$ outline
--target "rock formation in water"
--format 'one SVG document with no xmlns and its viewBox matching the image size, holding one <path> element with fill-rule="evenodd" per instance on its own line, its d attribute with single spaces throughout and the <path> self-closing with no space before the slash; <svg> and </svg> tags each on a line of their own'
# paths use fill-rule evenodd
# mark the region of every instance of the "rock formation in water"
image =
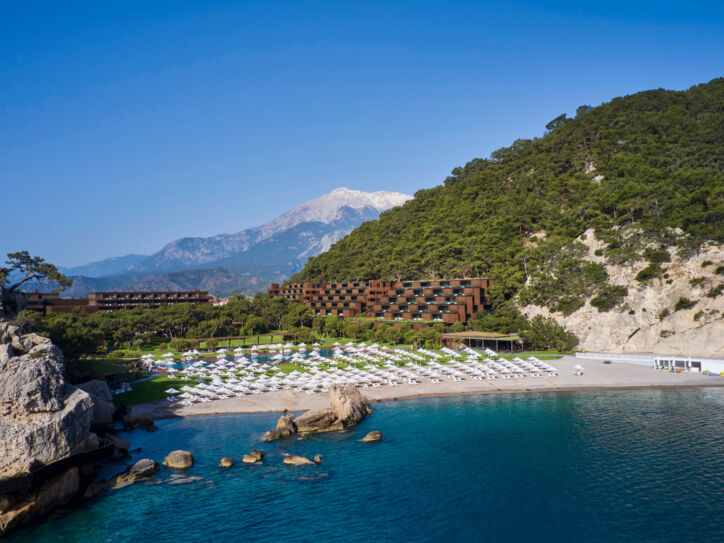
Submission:
<svg viewBox="0 0 724 543">
<path fill-rule="evenodd" d="M 381 441 L 383 436 L 381 432 L 379 431 L 370 431 L 365 437 L 360 440 L 362 442 L 369 443 Z"/>
<path fill-rule="evenodd" d="M 354 385 L 333 385 L 330 391 L 330 408 L 309 410 L 295 419 L 292 415 L 284 415 L 279 420 L 276 429 L 268 431 L 264 437 L 264 441 L 271 441 L 299 434 L 303 435 L 313 433 L 344 430 L 356 424 L 372 412 L 368 401 Z"/>
<path fill-rule="evenodd" d="M 175 450 L 167 455 L 164 460 L 163 465 L 175 469 L 188 469 L 193 465 L 194 461 L 193 455 L 190 452 L 182 450 Z"/>
<path fill-rule="evenodd" d="M 255 449 L 250 452 L 250 453 L 243 456 L 242 461 L 245 464 L 257 464 L 262 462 L 263 456 L 263 451 Z"/>
<path fill-rule="evenodd" d="M 283 463 L 287 465 L 309 465 L 314 463 L 307 458 L 302 456 L 296 455 L 288 455 L 284 457 Z"/>
<path fill-rule="evenodd" d="M 230 457 L 224 457 L 220 460 L 219 467 L 225 468 L 229 468 L 233 466 L 234 462 L 232 458 Z"/>
<path fill-rule="evenodd" d="M 21 485 L 13 490 L 12 486 L 15 481 L 29 481 L 28 474 L 38 467 L 67 457 L 71 455 L 98 447 L 98 437 L 90 431 L 95 409 L 91 396 L 84 391 L 66 384 L 63 377 L 64 361 L 61 351 L 47 339 L 36 334 L 22 334 L 19 328 L 6 322 L 0 322 L 0 489 L 11 489 L 0 495 L 0 534 L 46 513 L 76 496 L 79 491 L 84 475 L 83 467 L 72 466 L 43 484 Z"/>
</svg>

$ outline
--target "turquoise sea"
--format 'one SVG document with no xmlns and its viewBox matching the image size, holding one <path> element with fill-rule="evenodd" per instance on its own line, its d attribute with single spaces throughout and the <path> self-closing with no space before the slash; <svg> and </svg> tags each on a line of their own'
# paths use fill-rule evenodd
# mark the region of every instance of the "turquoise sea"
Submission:
<svg viewBox="0 0 724 543">
<path fill-rule="evenodd" d="M 343 541 L 672 541 L 724 541 L 724 388 L 700 389 L 540 393 L 434 398 L 374 404 L 374 413 L 353 431 L 261 445 L 262 432 L 274 426 L 279 414 L 237 415 L 160 421 L 158 433 L 129 432 L 132 448 L 143 448 L 133 458 L 152 457 L 160 462 L 168 451 L 179 448 L 193 451 L 197 462 L 187 473 L 203 479 L 186 484 L 170 485 L 171 471 L 163 467 L 153 484 L 142 483 L 106 494 L 75 509 L 55 512 L 49 521 L 14 533 L 9 542 L 84 541 L 134 542 Z M 236 465 L 227 471 L 216 467 L 222 455 L 239 460 L 244 453 L 261 446 L 266 452 L 264 466 Z M 306 455 L 323 454 L 326 460 L 319 466 L 291 467 L 280 465 L 284 452 Z M 385 440 L 374 445 L 357 441 L 370 430 L 382 430 Z"/>
</svg>

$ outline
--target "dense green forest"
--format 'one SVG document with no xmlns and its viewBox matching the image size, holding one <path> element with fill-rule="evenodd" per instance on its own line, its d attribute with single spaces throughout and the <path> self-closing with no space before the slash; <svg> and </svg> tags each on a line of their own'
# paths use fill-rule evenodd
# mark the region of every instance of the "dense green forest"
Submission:
<svg viewBox="0 0 724 543">
<path fill-rule="evenodd" d="M 573 241 L 590 227 L 606 243 L 606 256 L 614 260 L 648 259 L 650 264 L 638 280 L 647 281 L 661 273 L 661 262 L 669 257 L 664 248 L 673 246 L 683 254 L 694 251 L 705 241 L 724 242 L 724 78 L 682 91 L 652 90 L 613 100 L 598 107 L 580 106 L 572 119 L 563 114 L 549 123 L 542 138 L 518 141 L 492 153 L 488 159 L 476 159 L 453 171 L 441 186 L 417 192 L 414 199 L 364 224 L 320 256 L 314 258 L 290 281 L 439 278 L 480 276 L 493 278 L 494 315 L 479 315 L 476 325 L 509 331 L 526 327 L 509 303 L 519 293 L 524 303 L 534 302 L 567 312 L 573 311 L 583 295 L 595 295 L 599 310 L 609 310 L 626 293 L 609 287 L 605 267 L 580 260 L 581 247 Z"/>
</svg>

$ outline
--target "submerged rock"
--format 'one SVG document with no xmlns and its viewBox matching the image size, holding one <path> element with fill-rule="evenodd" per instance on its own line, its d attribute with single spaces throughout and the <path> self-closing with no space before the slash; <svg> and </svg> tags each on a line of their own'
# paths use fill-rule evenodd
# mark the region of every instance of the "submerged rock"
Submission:
<svg viewBox="0 0 724 543">
<path fill-rule="evenodd" d="M 164 460 L 163 465 L 175 469 L 188 469 L 194 464 L 194 458 L 190 452 L 182 450 L 175 450 L 167 455 Z"/>
<path fill-rule="evenodd" d="M 223 457 L 220 461 L 219 466 L 223 468 L 229 468 L 233 466 L 234 462 L 232 458 L 228 457 Z"/>
<path fill-rule="evenodd" d="M 143 429 L 149 431 L 154 431 L 158 430 L 158 429 L 153 420 L 149 415 L 145 414 L 140 414 L 138 415 L 129 415 L 125 417 L 125 423 L 126 429 L 132 430 L 135 429 Z"/>
<path fill-rule="evenodd" d="M 313 462 L 307 458 L 302 456 L 296 455 L 288 455 L 284 457 L 283 463 L 287 465 L 306 465 L 313 464 Z"/>
<path fill-rule="evenodd" d="M 313 457 L 313 460 L 315 464 L 319 464 L 321 463 L 323 459 L 323 455 L 319 454 L 318 454 Z"/>
<path fill-rule="evenodd" d="M 211 483 L 212 482 L 202 477 L 196 476 L 188 476 L 176 475 L 170 477 L 167 483 L 171 485 L 177 485 L 188 484 L 200 481 L 203 481 L 207 483 Z"/>
<path fill-rule="evenodd" d="M 249 454 L 243 455 L 242 462 L 246 464 L 254 464 L 261 463 L 263 456 L 263 450 L 252 450 Z"/>
<path fill-rule="evenodd" d="M 295 419 L 290 415 L 285 415 L 280 418 L 277 424 L 277 429 L 268 431 L 264 437 L 264 441 L 271 441 L 297 434 L 303 435 L 312 433 L 344 430 L 356 424 L 372 411 L 369 402 L 354 385 L 333 385 L 330 392 L 330 408 L 309 410 Z"/>
<path fill-rule="evenodd" d="M 371 431 L 364 437 L 359 441 L 368 443 L 381 441 L 383 436 L 381 432 L 377 431 Z"/>
</svg>

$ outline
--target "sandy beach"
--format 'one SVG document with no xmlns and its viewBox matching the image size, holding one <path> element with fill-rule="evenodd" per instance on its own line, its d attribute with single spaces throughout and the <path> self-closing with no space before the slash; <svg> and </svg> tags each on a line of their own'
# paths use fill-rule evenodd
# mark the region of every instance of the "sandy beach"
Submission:
<svg viewBox="0 0 724 543">
<path fill-rule="evenodd" d="M 361 390 L 371 401 L 376 402 L 435 396 L 474 394 L 509 393 L 580 390 L 714 386 L 724 386 L 724 377 L 714 377 L 693 373 L 669 373 L 655 370 L 643 365 L 615 362 L 611 364 L 603 364 L 603 360 L 581 360 L 570 356 L 549 362 L 559 370 L 559 375 L 550 377 L 511 379 L 450 381 L 443 378 L 440 383 L 423 382 L 417 385 L 404 384 L 365 388 Z M 310 395 L 289 390 L 282 390 L 243 397 L 182 406 L 175 406 L 166 401 L 140 404 L 133 407 L 133 414 L 147 413 L 154 418 L 187 417 L 224 414 L 298 411 L 329 406 L 326 393 Z M 583 376 L 574 376 L 571 371 L 576 364 L 582 365 L 585 369 Z"/>
</svg>

